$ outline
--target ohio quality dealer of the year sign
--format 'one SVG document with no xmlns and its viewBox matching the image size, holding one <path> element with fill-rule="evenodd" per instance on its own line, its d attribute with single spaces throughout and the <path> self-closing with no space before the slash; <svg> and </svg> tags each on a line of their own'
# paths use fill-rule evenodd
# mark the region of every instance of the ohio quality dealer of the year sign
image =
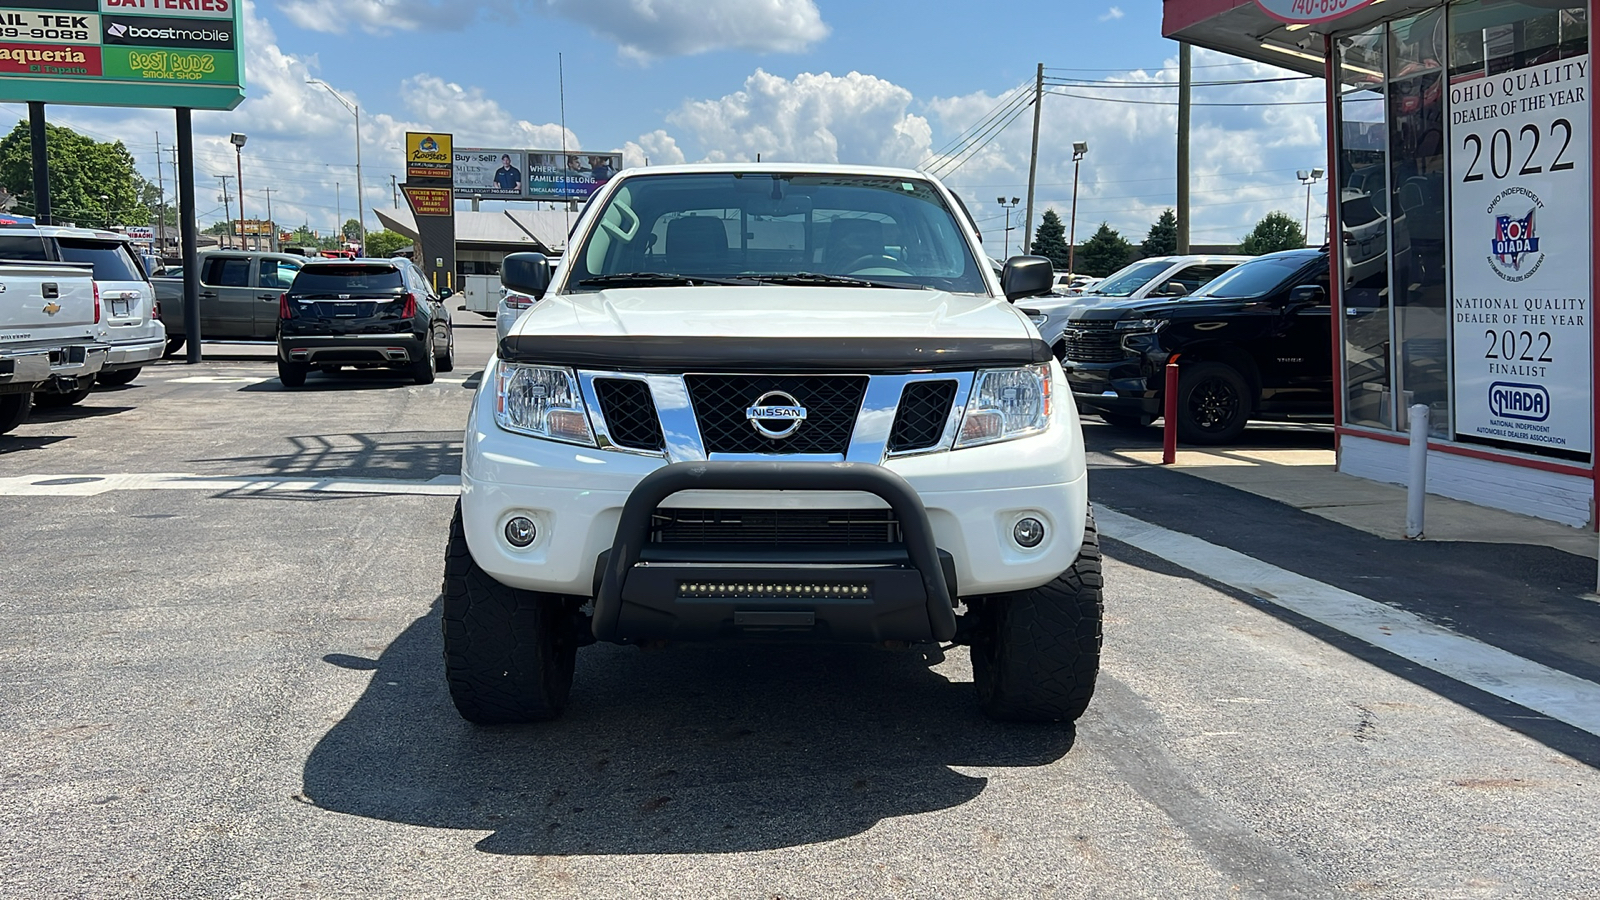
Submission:
<svg viewBox="0 0 1600 900">
<path fill-rule="evenodd" d="M 1591 168 L 1590 161 L 1589 56 L 1583 55 L 1486 76 L 1459 79 L 1450 85 L 1451 260 L 1455 430 L 1459 438 L 1487 440 L 1582 455 L 1592 453 Z"/>
<path fill-rule="evenodd" d="M 200 109 L 232 109 L 243 100 L 243 68 L 240 36 L 242 0 L 0 0 L 0 100 L 108 106 L 181 107 Z"/>
</svg>

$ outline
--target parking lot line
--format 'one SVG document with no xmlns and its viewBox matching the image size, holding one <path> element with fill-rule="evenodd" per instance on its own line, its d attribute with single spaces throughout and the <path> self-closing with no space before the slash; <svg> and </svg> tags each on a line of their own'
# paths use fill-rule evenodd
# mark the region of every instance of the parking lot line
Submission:
<svg viewBox="0 0 1600 900">
<path fill-rule="evenodd" d="M 1096 506 L 1096 520 L 1102 534 L 1155 555 L 1205 577 L 1246 592 L 1470 686 L 1595 735 L 1600 735 L 1600 685 L 1540 664 L 1431 623 L 1410 613 L 1258 560 L 1237 551 L 1136 519 L 1103 506 Z"/>
</svg>

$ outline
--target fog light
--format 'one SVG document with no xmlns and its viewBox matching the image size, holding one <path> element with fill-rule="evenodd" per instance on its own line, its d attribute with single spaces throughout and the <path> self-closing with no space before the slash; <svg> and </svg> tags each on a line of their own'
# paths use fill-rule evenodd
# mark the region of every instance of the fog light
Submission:
<svg viewBox="0 0 1600 900">
<path fill-rule="evenodd" d="M 1013 530 L 1013 539 L 1020 546 L 1024 548 L 1035 548 L 1043 541 L 1045 534 L 1045 526 L 1040 520 L 1030 517 L 1025 517 L 1016 523 Z"/>
<path fill-rule="evenodd" d="M 532 544 L 537 536 L 537 529 L 534 522 L 526 517 L 518 516 L 512 518 L 506 523 L 504 531 L 507 541 L 515 547 L 524 548 Z"/>
</svg>

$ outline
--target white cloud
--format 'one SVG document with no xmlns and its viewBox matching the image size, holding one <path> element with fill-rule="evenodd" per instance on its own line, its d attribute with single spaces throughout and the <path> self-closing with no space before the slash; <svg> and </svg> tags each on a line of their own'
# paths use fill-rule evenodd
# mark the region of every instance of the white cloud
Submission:
<svg viewBox="0 0 1600 900">
<path fill-rule="evenodd" d="M 652 165 L 671 165 L 685 162 L 685 156 L 675 139 L 664 130 L 659 129 L 640 137 L 637 142 L 631 141 L 626 143 L 623 149 L 625 167 Z"/>
<path fill-rule="evenodd" d="M 1098 17 L 1098 21 L 1104 22 L 1121 19 L 1125 16 L 1123 12 L 1118 6 L 1110 6 L 1105 13 Z"/>
<path fill-rule="evenodd" d="M 825 38 L 829 32 L 813 0 L 485 0 L 463 12 L 463 4 L 434 0 L 281 0 L 279 8 L 299 27 L 338 34 L 354 28 L 377 34 L 430 29 L 460 30 L 485 17 L 508 20 L 526 6 L 578 23 L 616 43 L 623 54 L 636 59 L 697 54 L 715 50 L 734 49 L 765 53 L 796 53 Z"/>
<path fill-rule="evenodd" d="M 854 72 L 844 76 L 806 73 L 790 81 L 759 69 L 745 81 L 744 89 L 717 99 L 689 102 L 667 117 L 669 123 L 692 132 L 710 160 L 745 159 L 783 160 L 913 165 L 927 154 L 932 134 L 927 120 L 908 111 L 913 98 L 909 90 L 879 78 Z"/>
</svg>

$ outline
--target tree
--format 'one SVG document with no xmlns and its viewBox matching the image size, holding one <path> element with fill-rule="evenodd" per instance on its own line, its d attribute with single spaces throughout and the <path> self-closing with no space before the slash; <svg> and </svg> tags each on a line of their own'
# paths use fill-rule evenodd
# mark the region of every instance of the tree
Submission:
<svg viewBox="0 0 1600 900">
<path fill-rule="evenodd" d="M 1030 250 L 1032 254 L 1049 258 L 1058 271 L 1065 271 L 1068 265 L 1069 255 L 1064 224 L 1059 216 L 1052 208 L 1044 211 L 1041 222 L 1036 232 Z"/>
<path fill-rule="evenodd" d="M 361 223 L 357 220 L 353 218 L 346 220 L 341 230 L 342 235 L 348 240 L 358 241 L 361 233 Z"/>
<path fill-rule="evenodd" d="M 1174 210 L 1169 208 L 1163 211 L 1150 229 L 1140 247 L 1146 256 L 1167 256 L 1177 253 L 1177 222 Z"/>
<path fill-rule="evenodd" d="M 1100 277 L 1106 276 L 1125 266 L 1132 254 L 1132 245 L 1107 223 L 1102 222 L 1093 236 L 1086 241 L 1077 249 L 1075 261 L 1077 273 Z"/>
<path fill-rule="evenodd" d="M 151 220 L 150 210 L 141 203 L 133 157 L 121 142 L 100 143 L 68 128 L 46 124 L 48 181 L 54 220 L 95 227 L 149 224 Z M 0 143 L 0 188 L 19 197 L 15 212 L 30 216 L 36 211 L 32 174 L 31 137 L 28 122 L 20 122 Z"/>
<path fill-rule="evenodd" d="M 1238 248 L 1242 254 L 1257 255 L 1304 247 L 1306 243 L 1300 222 L 1289 214 L 1278 210 L 1269 213 L 1258 222 L 1250 234 L 1245 237 Z"/>
<path fill-rule="evenodd" d="M 364 249 L 365 255 L 369 257 L 387 257 L 412 243 L 411 239 L 401 234 L 384 230 L 368 231 L 367 238 L 367 243 Z"/>
</svg>

